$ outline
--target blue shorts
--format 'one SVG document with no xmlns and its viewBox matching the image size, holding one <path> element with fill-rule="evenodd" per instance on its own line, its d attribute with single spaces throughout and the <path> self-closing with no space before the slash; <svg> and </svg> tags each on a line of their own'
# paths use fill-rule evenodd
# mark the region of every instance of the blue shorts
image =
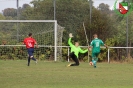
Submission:
<svg viewBox="0 0 133 88">
<path fill-rule="evenodd" d="M 34 48 L 28 48 L 27 51 L 29 56 L 33 56 L 34 50 Z"/>
</svg>

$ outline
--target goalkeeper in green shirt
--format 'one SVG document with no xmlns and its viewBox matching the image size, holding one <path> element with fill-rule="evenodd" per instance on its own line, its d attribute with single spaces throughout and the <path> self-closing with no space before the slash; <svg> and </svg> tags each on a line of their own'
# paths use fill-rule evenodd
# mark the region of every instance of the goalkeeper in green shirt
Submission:
<svg viewBox="0 0 133 88">
<path fill-rule="evenodd" d="M 91 43 L 89 47 L 89 50 L 93 49 L 92 50 L 92 62 L 94 66 L 94 68 L 96 68 L 96 64 L 98 60 L 98 56 L 100 52 L 100 46 L 104 46 L 107 47 L 107 45 L 105 45 L 101 39 L 98 39 L 98 35 L 96 34 L 92 35 L 94 36 L 94 38 Z"/>
<path fill-rule="evenodd" d="M 71 66 L 79 66 L 79 63 L 78 56 L 79 58 L 78 54 L 80 53 L 84 53 L 88 52 L 88 49 L 84 50 L 83 50 L 79 47 L 79 43 L 77 42 L 76 41 L 74 46 L 71 41 L 71 40 L 73 36 L 71 32 L 69 35 L 68 43 L 71 49 L 70 54 L 71 59 L 72 58 L 75 63 L 73 64 L 69 64 L 68 67 Z"/>
</svg>

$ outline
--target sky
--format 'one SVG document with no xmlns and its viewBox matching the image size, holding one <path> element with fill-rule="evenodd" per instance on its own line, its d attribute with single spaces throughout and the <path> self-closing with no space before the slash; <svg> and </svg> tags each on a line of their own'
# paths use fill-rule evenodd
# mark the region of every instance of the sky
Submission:
<svg viewBox="0 0 133 88">
<path fill-rule="evenodd" d="M 0 11 L 1 13 L 3 9 L 4 10 L 6 8 L 17 8 L 16 3 L 17 0 L 0 0 Z M 110 7 L 110 9 L 112 9 L 114 4 L 116 0 L 93 0 L 94 4 L 92 4 L 96 7 L 98 7 L 99 4 L 102 3 L 108 4 Z M 22 7 L 23 4 L 31 4 L 29 3 L 33 0 L 19 0 L 19 7 Z M 122 0 L 118 0 L 120 1 Z"/>
</svg>

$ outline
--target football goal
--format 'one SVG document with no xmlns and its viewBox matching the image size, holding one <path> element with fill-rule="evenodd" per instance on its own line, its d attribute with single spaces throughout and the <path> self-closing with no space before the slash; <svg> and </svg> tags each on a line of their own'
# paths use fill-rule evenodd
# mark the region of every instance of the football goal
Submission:
<svg viewBox="0 0 133 88">
<path fill-rule="evenodd" d="M 28 36 L 28 33 L 32 33 L 34 38 L 36 39 L 37 43 L 38 43 L 40 48 L 36 49 L 35 50 L 35 56 L 40 59 L 45 59 L 57 61 L 57 43 L 59 43 L 62 41 L 59 41 L 58 36 L 59 33 L 60 35 L 60 31 L 57 30 L 57 21 L 55 20 L 0 20 L 0 41 L 0 51 L 1 59 L 5 58 L 6 59 L 22 59 L 26 58 L 27 54 L 26 49 L 24 45 L 22 45 L 23 39 Z"/>
</svg>

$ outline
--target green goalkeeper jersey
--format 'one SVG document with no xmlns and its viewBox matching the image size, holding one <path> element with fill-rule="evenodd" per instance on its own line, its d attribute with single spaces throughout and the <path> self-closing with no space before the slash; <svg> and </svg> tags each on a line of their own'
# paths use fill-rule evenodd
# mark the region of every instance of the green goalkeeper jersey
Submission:
<svg viewBox="0 0 133 88">
<path fill-rule="evenodd" d="M 92 49 L 92 53 L 99 53 L 100 51 L 100 46 L 103 46 L 104 45 L 103 41 L 97 38 L 93 39 L 95 40 L 92 40 L 91 44 L 89 45 L 93 47 Z"/>
<path fill-rule="evenodd" d="M 74 52 L 74 53 L 77 57 L 78 58 L 79 51 L 81 53 L 86 53 L 88 50 L 89 49 L 83 50 L 78 46 L 77 48 L 76 46 L 72 44 L 71 39 L 70 37 L 68 40 L 68 44 L 70 45 L 71 49 L 71 53 Z"/>
</svg>

